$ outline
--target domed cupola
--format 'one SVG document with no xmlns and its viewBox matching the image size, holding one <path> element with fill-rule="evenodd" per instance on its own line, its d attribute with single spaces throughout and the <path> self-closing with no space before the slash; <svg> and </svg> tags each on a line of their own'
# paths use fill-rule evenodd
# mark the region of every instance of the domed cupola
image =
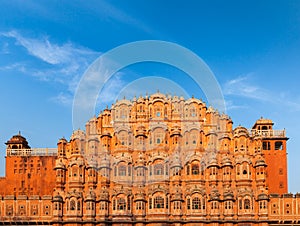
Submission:
<svg viewBox="0 0 300 226">
<path fill-rule="evenodd" d="M 7 149 L 30 149 L 30 146 L 29 146 L 27 141 L 25 137 L 21 136 L 21 135 L 20 131 L 19 134 L 13 136 L 10 140 L 5 143 L 7 145 Z"/>
</svg>

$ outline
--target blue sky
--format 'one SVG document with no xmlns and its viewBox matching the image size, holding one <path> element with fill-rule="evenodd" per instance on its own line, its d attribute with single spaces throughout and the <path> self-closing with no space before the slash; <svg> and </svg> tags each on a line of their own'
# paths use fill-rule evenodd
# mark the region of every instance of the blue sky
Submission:
<svg viewBox="0 0 300 226">
<path fill-rule="evenodd" d="M 286 129 L 288 137 L 289 188 L 290 192 L 300 192 L 300 152 L 298 143 L 300 139 L 300 94 L 299 90 L 300 80 L 300 1 L 133 1 L 25 1 L 0 1 L 0 107 L 0 120 L 1 174 L 4 175 L 4 164 L 5 142 L 20 130 L 32 147 L 55 147 L 58 139 L 63 136 L 69 138 L 72 132 L 72 100 L 79 80 L 90 64 L 106 51 L 125 43 L 142 40 L 163 40 L 173 42 L 192 50 L 206 62 L 214 73 L 221 86 L 227 104 L 227 112 L 234 121 L 234 126 L 243 125 L 249 129 L 260 116 L 274 120 L 276 129 Z M 205 96 L 183 72 L 170 66 L 149 62 L 130 66 L 117 73 L 107 84 L 103 93 L 99 96 L 97 111 L 114 101 L 122 88 L 134 81 L 147 76 L 162 77 L 180 84 L 188 94 L 205 100 Z M 131 88 L 129 95 L 145 95 L 146 91 Z M 156 89 L 155 82 L 147 88 L 149 93 Z"/>
</svg>

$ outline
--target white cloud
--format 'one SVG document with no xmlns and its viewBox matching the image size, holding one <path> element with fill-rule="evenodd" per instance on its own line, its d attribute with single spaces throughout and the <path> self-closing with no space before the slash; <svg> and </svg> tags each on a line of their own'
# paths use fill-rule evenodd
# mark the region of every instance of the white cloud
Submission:
<svg viewBox="0 0 300 226">
<path fill-rule="evenodd" d="M 252 84 L 250 81 L 250 76 L 254 76 L 251 73 L 245 76 L 240 76 L 225 83 L 223 87 L 223 89 L 224 95 L 228 95 L 241 96 L 248 98 L 260 100 L 265 101 L 270 101 L 271 99 L 270 100 L 271 97 L 267 91 L 257 85 Z"/>
<path fill-rule="evenodd" d="M 66 98 L 72 98 L 78 83 L 82 75 L 87 68 L 100 54 L 100 53 L 81 46 L 76 45 L 70 42 L 59 44 L 51 42 L 49 37 L 45 36 L 38 38 L 30 38 L 26 37 L 16 30 L 10 30 L 12 31 L 0 33 L 0 36 L 16 40 L 15 46 L 20 46 L 26 49 L 28 55 L 35 57 L 25 61 L 2 66 L 0 68 L 1 71 L 10 70 L 18 71 L 31 76 L 34 76 L 40 80 L 49 82 L 60 83 L 67 87 L 64 92 L 59 94 L 57 97 L 53 98 L 56 102 L 61 102 L 62 104 L 71 103 L 71 101 L 67 101 Z"/>
<path fill-rule="evenodd" d="M 230 110 L 241 109 L 245 109 L 249 107 L 242 105 L 237 105 L 231 100 L 225 100 L 226 108 L 226 110 Z"/>
<path fill-rule="evenodd" d="M 74 61 L 74 56 L 80 55 L 84 55 L 95 54 L 95 52 L 85 48 L 81 47 L 77 47 L 73 44 L 69 42 L 61 45 L 51 43 L 49 39 L 45 36 L 39 39 L 35 38 L 29 38 L 25 37 L 15 30 L 12 30 L 8 32 L 2 32 L 1 35 L 7 37 L 16 39 L 18 45 L 23 46 L 27 50 L 29 54 L 38 58 L 45 62 L 53 65 L 64 64 L 68 64 Z"/>
<path fill-rule="evenodd" d="M 250 77 L 255 75 L 252 73 L 244 76 L 240 76 L 225 83 L 223 87 L 223 92 L 226 97 L 227 109 L 231 109 L 244 108 L 248 106 L 242 106 L 234 104 L 233 100 L 228 97 L 242 97 L 268 103 L 275 104 L 279 106 L 283 106 L 287 107 L 293 111 L 300 111 L 300 98 L 287 92 L 282 92 L 278 93 L 278 90 L 268 90 L 257 85 L 252 83 Z"/>
<path fill-rule="evenodd" d="M 59 104 L 66 105 L 66 106 L 70 106 L 72 103 L 73 96 L 67 93 L 64 93 L 62 92 L 57 95 L 57 96 L 50 98 L 50 100 Z"/>
<path fill-rule="evenodd" d="M 0 67 L 0 71 L 16 70 L 22 72 L 26 71 L 25 70 L 25 65 L 22 63 L 15 63 L 6 65 Z"/>
<path fill-rule="evenodd" d="M 103 0 L 98 2 L 99 6 L 97 9 L 100 9 L 101 12 L 97 14 L 102 15 L 104 15 L 109 18 L 111 18 L 119 22 L 127 24 L 135 27 L 142 30 L 147 33 L 151 34 L 155 33 L 152 29 L 141 21 L 125 12 L 124 11 L 117 8 L 108 2 Z"/>
</svg>

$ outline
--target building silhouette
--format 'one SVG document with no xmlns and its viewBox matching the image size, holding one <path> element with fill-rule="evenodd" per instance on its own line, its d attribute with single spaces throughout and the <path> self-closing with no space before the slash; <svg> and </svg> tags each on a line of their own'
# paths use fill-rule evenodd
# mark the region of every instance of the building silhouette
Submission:
<svg viewBox="0 0 300 226">
<path fill-rule="evenodd" d="M 45 149 L 31 148 L 25 138 L 20 134 L 13 136 L 6 144 L 6 176 L 0 179 L 0 224 L 59 225 L 218 225 L 230 226 L 271 225 L 285 224 L 290 225 L 300 225 L 300 194 L 288 194 L 287 171 L 287 155 L 285 130 L 274 130 L 272 120 L 259 118 L 251 129 L 240 126 L 232 128 L 233 123 L 229 116 L 220 113 L 196 98 L 185 100 L 184 98 L 156 93 L 150 96 L 135 98 L 131 100 L 122 99 L 87 122 L 85 131 L 74 131 L 69 141 L 64 138 L 59 140 L 55 149 Z"/>
</svg>

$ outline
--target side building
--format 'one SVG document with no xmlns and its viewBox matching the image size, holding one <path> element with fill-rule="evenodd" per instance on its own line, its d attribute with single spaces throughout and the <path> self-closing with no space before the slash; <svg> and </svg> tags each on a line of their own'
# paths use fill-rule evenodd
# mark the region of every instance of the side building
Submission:
<svg viewBox="0 0 300 226">
<path fill-rule="evenodd" d="M 31 149 L 25 138 L 20 135 L 13 136 L 6 144 L 6 177 L 0 179 L 1 204 L 0 209 L 0 221 L 4 224 L 41 224 L 64 225 L 223 225 L 234 225 L 270 225 L 287 224 L 300 225 L 300 195 L 288 194 L 287 171 L 287 138 L 284 130 L 274 130 L 272 120 L 260 118 L 250 130 L 240 126 L 232 129 L 232 121 L 227 115 L 221 114 L 196 98 L 187 99 L 157 93 L 150 96 L 118 101 L 109 109 L 105 110 L 87 122 L 85 131 L 74 131 L 69 141 L 63 138 L 58 141 L 57 149 Z"/>
</svg>

